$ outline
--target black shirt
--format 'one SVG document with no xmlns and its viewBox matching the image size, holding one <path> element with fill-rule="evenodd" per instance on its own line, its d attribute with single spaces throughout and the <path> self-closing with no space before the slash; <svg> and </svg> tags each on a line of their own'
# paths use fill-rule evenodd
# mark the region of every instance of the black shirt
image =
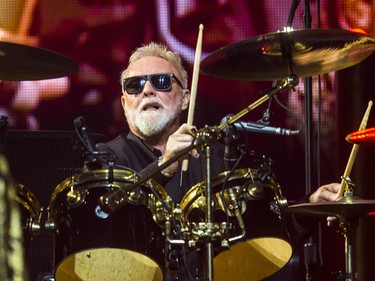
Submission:
<svg viewBox="0 0 375 281">
<path fill-rule="evenodd" d="M 120 135 L 116 138 L 104 144 L 98 144 L 97 147 L 100 154 L 114 155 L 114 164 L 132 169 L 141 176 L 156 168 L 158 164 L 157 161 L 161 154 L 159 150 L 149 146 L 131 132 L 130 133 Z M 166 191 L 175 203 L 179 203 L 187 191 L 195 185 L 205 179 L 206 175 L 206 163 L 204 154 L 200 153 L 201 157 L 197 159 L 189 156 L 189 163 L 187 172 L 181 173 L 181 168 L 179 168 L 172 178 L 166 177 L 162 173 L 158 173 L 152 178 L 157 182 L 164 187 Z M 219 143 L 212 145 L 212 160 L 211 175 L 214 176 L 219 174 L 225 170 L 223 158 L 224 149 Z"/>
</svg>

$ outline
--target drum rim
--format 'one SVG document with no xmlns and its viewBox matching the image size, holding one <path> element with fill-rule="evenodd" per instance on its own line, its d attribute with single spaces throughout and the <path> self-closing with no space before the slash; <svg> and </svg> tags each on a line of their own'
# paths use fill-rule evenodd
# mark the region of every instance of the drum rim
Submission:
<svg viewBox="0 0 375 281">
<path fill-rule="evenodd" d="M 240 178 L 247 179 L 253 179 L 254 181 L 259 178 L 257 169 L 245 168 L 247 169 L 239 169 L 232 171 L 234 172 L 229 171 L 225 171 L 216 176 L 211 180 L 213 188 L 219 184 L 223 183 L 224 179 L 230 174 L 228 181 L 229 182 L 233 180 L 242 179 Z M 184 210 L 190 209 L 191 205 L 201 196 L 203 195 L 203 191 L 205 187 L 206 181 L 204 180 L 193 186 L 186 194 L 185 194 L 180 203 L 180 207 L 184 214 Z M 267 186 L 271 186 L 275 193 L 277 197 L 281 197 L 281 192 L 276 192 L 274 189 L 275 185 L 279 190 L 279 186 L 271 177 L 265 185 Z"/>
<path fill-rule="evenodd" d="M 30 213 L 32 217 L 37 218 L 38 218 L 43 211 L 43 207 L 42 206 L 35 195 L 24 185 L 20 183 L 16 182 L 13 182 L 13 186 L 14 186 L 17 193 L 16 200 L 19 204 L 20 204 Z M 18 195 L 22 195 L 22 199 L 20 196 Z"/>
<path fill-rule="evenodd" d="M 110 175 L 110 169 L 101 169 L 99 170 L 94 170 L 87 172 L 77 173 L 65 179 L 60 183 L 56 187 L 53 192 L 51 196 L 49 205 L 47 209 L 48 211 L 48 218 L 52 218 L 55 211 L 56 206 L 56 202 L 60 195 L 64 193 L 67 188 L 75 187 L 79 190 L 81 186 L 82 187 L 88 187 L 93 188 L 101 186 L 106 187 L 112 187 L 117 188 L 123 184 L 130 184 L 140 177 L 140 176 L 135 173 L 131 170 L 123 169 L 116 169 L 112 170 L 113 174 L 113 183 L 108 182 Z M 147 187 L 152 188 L 160 195 L 162 199 L 167 200 L 168 195 L 164 188 L 158 183 L 154 180 L 150 179 L 142 185 Z"/>
</svg>

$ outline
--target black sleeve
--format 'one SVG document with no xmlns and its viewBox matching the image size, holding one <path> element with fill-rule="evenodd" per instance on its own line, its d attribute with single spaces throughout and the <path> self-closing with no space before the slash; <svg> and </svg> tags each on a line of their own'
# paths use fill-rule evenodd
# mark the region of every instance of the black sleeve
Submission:
<svg viewBox="0 0 375 281">
<path fill-rule="evenodd" d="M 326 217 L 324 216 L 309 215 L 297 214 L 289 214 L 289 225 L 293 230 L 295 233 L 295 237 L 298 239 L 302 239 L 306 238 L 311 235 L 320 222 L 324 221 Z M 297 201 L 296 204 L 309 203 L 309 198 L 311 195 L 311 193 L 306 195 Z"/>
</svg>

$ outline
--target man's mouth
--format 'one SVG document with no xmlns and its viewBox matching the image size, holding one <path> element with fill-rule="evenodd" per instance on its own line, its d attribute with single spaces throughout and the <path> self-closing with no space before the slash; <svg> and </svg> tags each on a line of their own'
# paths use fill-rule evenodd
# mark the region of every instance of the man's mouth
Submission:
<svg viewBox="0 0 375 281">
<path fill-rule="evenodd" d="M 142 111 L 158 110 L 161 106 L 157 103 L 150 103 L 148 104 L 147 104 L 142 107 Z"/>
</svg>

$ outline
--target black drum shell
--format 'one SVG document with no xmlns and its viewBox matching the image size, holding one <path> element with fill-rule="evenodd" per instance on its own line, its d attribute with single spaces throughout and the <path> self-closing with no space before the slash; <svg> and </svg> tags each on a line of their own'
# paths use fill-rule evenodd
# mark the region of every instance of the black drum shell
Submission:
<svg viewBox="0 0 375 281">
<path fill-rule="evenodd" d="M 139 204 L 127 204 L 112 214 L 107 214 L 101 210 L 99 203 L 99 197 L 118 188 L 124 188 L 130 185 L 134 179 L 133 173 L 125 170 L 114 170 L 112 181 L 109 170 L 99 170 L 72 176 L 58 185 L 53 193 L 48 211 L 49 221 L 54 223 L 54 259 L 57 272 L 61 264 L 69 257 L 83 251 L 88 253 L 92 250 L 104 249 L 123 249 L 125 254 L 130 251 L 146 256 L 155 262 L 163 272 L 164 258 L 164 249 L 165 243 L 162 226 L 157 223 L 153 212 L 157 203 L 150 189 L 154 188 L 160 197 L 165 199 L 167 195 L 161 187 L 154 182 L 152 187 L 148 184 L 141 187 L 143 199 Z M 72 191 L 75 197 L 70 196 Z"/>
<path fill-rule="evenodd" d="M 223 198 L 229 196 L 225 193 L 230 189 L 240 190 L 245 185 L 247 189 L 255 192 L 245 198 L 237 198 L 237 202 L 240 208 L 246 232 L 245 236 L 238 241 L 230 243 L 229 247 L 222 247 L 219 240 L 215 245 L 214 270 L 216 280 L 250 280 L 259 280 L 269 277 L 281 269 L 289 262 L 293 251 L 289 234 L 284 221 L 283 211 L 287 206 L 287 202 L 282 195 L 281 189 L 272 176 L 263 179 L 260 172 L 255 169 L 240 169 L 233 172 L 225 172 L 211 179 L 213 198 L 212 210 L 214 223 L 226 222 L 229 226 L 227 237 L 237 237 L 242 233 L 237 221 L 233 214 L 226 211 L 223 202 Z M 181 202 L 181 208 L 184 220 L 189 228 L 195 227 L 200 222 L 205 222 L 205 214 L 206 186 L 205 182 L 201 182 L 190 189 Z"/>
</svg>

